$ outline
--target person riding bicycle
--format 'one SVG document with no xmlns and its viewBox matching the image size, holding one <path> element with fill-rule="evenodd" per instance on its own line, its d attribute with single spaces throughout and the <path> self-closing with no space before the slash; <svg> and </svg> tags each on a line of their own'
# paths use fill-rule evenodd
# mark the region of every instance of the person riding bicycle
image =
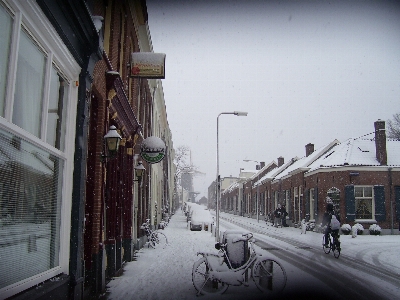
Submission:
<svg viewBox="0 0 400 300">
<path fill-rule="evenodd" d="M 339 235 L 340 223 L 340 218 L 339 216 L 335 214 L 333 205 L 329 200 L 331 199 L 327 199 L 328 205 L 327 203 L 326 211 L 323 216 L 322 225 L 323 226 L 327 225 L 326 226 L 324 234 L 325 236 L 324 240 L 325 242 L 325 247 L 329 247 L 329 234 L 330 234 L 334 237 L 335 237 L 338 244 L 339 245 L 335 245 L 340 249 Z"/>
</svg>

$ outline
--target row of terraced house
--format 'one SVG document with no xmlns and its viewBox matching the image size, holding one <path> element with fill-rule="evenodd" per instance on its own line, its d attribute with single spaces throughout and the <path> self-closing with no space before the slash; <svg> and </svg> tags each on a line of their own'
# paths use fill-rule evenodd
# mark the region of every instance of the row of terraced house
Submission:
<svg viewBox="0 0 400 300">
<path fill-rule="evenodd" d="M 256 166 L 256 170 L 240 170 L 239 177 L 227 177 L 222 179 L 220 210 L 224 212 L 253 218 L 257 218 L 258 207 L 258 220 L 262 220 L 276 209 L 278 204 L 285 205 L 288 214 L 286 223 L 294 227 L 303 219 L 309 219 L 314 222 L 320 223 L 328 201 L 333 201 L 335 210 L 340 216 L 342 223 L 352 224 L 359 223 L 367 230 L 371 224 L 378 224 L 382 229 L 382 234 L 399 234 L 400 208 L 400 141 L 386 138 L 385 121 L 379 120 L 374 123 L 374 132 L 359 138 L 350 138 L 342 143 L 336 140 L 316 150 L 311 142 L 305 146 L 305 156 L 300 158 L 295 157 L 286 162 L 283 157 L 269 163 L 261 162 Z M 209 205 L 215 208 L 215 181 L 209 188 Z"/>
<path fill-rule="evenodd" d="M 1 45 L 0 50 L 0 299 L 80 299 L 98 296 L 105 291 L 107 281 L 121 273 L 125 262 L 133 260 L 135 251 L 144 245 L 147 236 L 139 226 L 149 218 L 152 226 L 157 226 L 176 204 L 173 201 L 175 168 L 173 162 L 174 154 L 171 132 L 169 128 L 161 79 L 165 78 L 165 54 L 153 52 L 145 0 L 0 0 Z M 161 61 L 156 68 L 138 68 L 133 59 L 147 56 Z M 107 148 L 105 137 L 117 138 L 120 142 L 118 149 Z M 150 138 L 161 142 L 142 145 Z M 149 160 L 144 159 L 143 152 L 148 154 Z"/>
</svg>

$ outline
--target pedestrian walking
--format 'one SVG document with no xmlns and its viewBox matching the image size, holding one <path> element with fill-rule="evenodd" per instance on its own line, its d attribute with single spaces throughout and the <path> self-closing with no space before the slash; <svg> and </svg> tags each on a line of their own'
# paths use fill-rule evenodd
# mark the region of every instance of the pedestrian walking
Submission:
<svg viewBox="0 0 400 300">
<path fill-rule="evenodd" d="M 277 208 L 274 212 L 274 226 L 277 227 L 282 227 L 282 215 L 281 206 L 282 205 L 278 204 Z"/>
<path fill-rule="evenodd" d="M 288 214 L 286 210 L 286 209 L 285 205 L 282 205 L 281 212 L 282 223 L 282 227 L 288 227 L 288 226 L 286 222 L 286 218 Z"/>
<path fill-rule="evenodd" d="M 304 219 L 302 219 L 301 224 L 301 234 L 306 234 L 307 229 L 306 220 Z"/>
</svg>

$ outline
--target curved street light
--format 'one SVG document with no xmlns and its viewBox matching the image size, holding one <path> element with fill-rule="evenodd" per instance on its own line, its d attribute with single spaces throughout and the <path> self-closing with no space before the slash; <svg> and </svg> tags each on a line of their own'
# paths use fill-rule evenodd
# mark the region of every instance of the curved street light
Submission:
<svg viewBox="0 0 400 300">
<path fill-rule="evenodd" d="M 219 239 L 219 217 L 221 190 L 220 184 L 219 167 L 219 117 L 224 114 L 230 114 L 238 116 L 247 116 L 248 112 L 233 111 L 235 112 L 224 112 L 220 113 L 217 117 L 217 167 L 216 186 L 216 190 L 217 188 L 216 195 L 216 240 L 218 243 Z"/>
</svg>

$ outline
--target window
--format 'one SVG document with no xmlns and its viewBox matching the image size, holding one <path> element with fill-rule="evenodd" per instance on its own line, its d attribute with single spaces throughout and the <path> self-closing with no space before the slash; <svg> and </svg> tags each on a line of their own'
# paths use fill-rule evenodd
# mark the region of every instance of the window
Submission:
<svg viewBox="0 0 400 300">
<path fill-rule="evenodd" d="M 43 18 L 43 14 L 35 1 L 13 1 L 9 4 L 2 0 L 0 4 L 0 39 L 0 192 L 0 235 L 6 238 L 0 239 L 0 294 L 7 298 L 54 276 L 68 270 L 69 229 L 67 225 L 71 217 L 71 211 L 61 207 L 69 207 L 72 193 L 73 151 L 66 151 L 65 142 L 69 128 L 74 128 L 75 120 L 66 114 L 76 106 L 77 94 L 70 91 L 75 87 L 68 83 L 78 78 L 81 69 L 47 18 Z M 23 13 L 28 12 L 29 17 Z"/>
<path fill-rule="evenodd" d="M 300 212 L 299 203 L 299 194 L 298 187 L 294 187 L 294 195 L 293 212 L 293 219 L 295 222 L 300 221 L 300 217 L 299 216 Z"/>
<path fill-rule="evenodd" d="M 59 265 L 61 204 L 63 161 L 17 136 L 0 129 L 0 155 L 1 159 L 0 170 L 2 177 L 0 188 L 0 230 L 6 238 L 0 240 L 0 256 L 2 260 L 0 271 L 0 289 L 55 267 Z"/>
<path fill-rule="evenodd" d="M 44 83 L 45 75 L 46 57 L 24 30 L 21 30 L 17 66 L 17 71 L 15 87 L 14 101 L 12 122 L 22 128 L 40 138 L 41 120 L 41 114 L 43 102 Z"/>
<path fill-rule="evenodd" d="M 289 217 L 291 212 L 290 201 L 290 190 L 286 190 L 285 192 L 286 204 L 286 211 L 288 214 Z"/>
<path fill-rule="evenodd" d="M 333 187 L 329 189 L 327 193 L 328 197 L 332 200 L 332 203 L 334 207 L 334 211 L 336 212 L 340 212 L 340 191 L 338 188 L 334 187 Z"/>
<path fill-rule="evenodd" d="M 315 218 L 314 209 L 315 211 L 315 205 L 314 192 L 314 188 L 312 188 L 309 190 L 310 212 L 310 220 L 314 220 Z"/>
<path fill-rule="evenodd" d="M 0 3 L 0 42 L 1 40 L 0 47 L 0 116 L 4 117 L 4 112 L 6 92 L 7 80 L 8 66 L 10 50 L 11 40 L 12 25 L 13 21 L 10 15 Z"/>
<path fill-rule="evenodd" d="M 355 218 L 358 219 L 372 219 L 375 214 L 374 210 L 375 210 L 374 206 L 373 197 L 373 187 L 371 186 L 355 186 L 354 190 L 355 196 Z"/>
<path fill-rule="evenodd" d="M 67 118 L 66 117 L 70 86 L 66 78 L 58 68 L 53 60 L 53 54 L 44 50 L 22 23 L 19 38 L 19 46 L 17 50 L 16 58 L 15 79 L 12 84 L 14 87 L 14 96 L 6 98 L 8 77 L 13 78 L 12 74 L 8 73 L 8 65 L 10 55 L 10 51 L 12 31 L 12 17 L 8 11 L 0 5 L 0 23 L 2 26 L 2 30 L 0 34 L 2 41 L 0 48 L 0 115 L 16 125 L 52 146 L 60 150 L 64 150 Z M 6 105 L 12 108 L 12 116 L 7 116 L 5 110 Z"/>
<path fill-rule="evenodd" d="M 50 82 L 50 89 L 48 109 L 47 131 L 46 138 L 46 142 L 51 145 L 61 150 L 65 149 L 64 148 L 65 137 L 66 127 L 66 112 L 69 87 L 67 82 L 56 68 L 57 67 L 53 66 L 51 71 Z"/>
</svg>

